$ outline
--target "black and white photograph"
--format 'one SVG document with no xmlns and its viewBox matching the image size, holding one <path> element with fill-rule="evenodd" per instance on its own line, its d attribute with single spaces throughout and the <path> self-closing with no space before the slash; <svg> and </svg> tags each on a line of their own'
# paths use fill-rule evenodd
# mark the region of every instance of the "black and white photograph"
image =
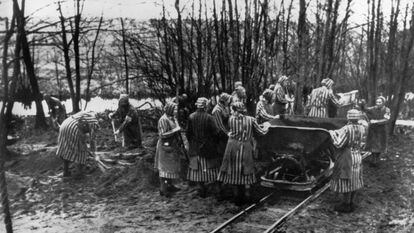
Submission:
<svg viewBox="0 0 414 233">
<path fill-rule="evenodd" d="M 395 233 L 414 233 L 414 2 L 410 0 L 0 0 L 0 233 L 292 233 Z"/>
</svg>

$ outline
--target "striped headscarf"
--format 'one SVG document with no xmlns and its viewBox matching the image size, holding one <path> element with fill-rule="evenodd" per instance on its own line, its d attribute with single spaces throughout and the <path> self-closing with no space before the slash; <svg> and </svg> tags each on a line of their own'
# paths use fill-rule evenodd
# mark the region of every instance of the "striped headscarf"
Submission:
<svg viewBox="0 0 414 233">
<path fill-rule="evenodd" d="M 204 109 L 206 108 L 208 103 L 208 99 L 204 97 L 199 97 L 201 98 L 198 98 L 195 104 L 198 109 Z"/>
<path fill-rule="evenodd" d="M 232 108 L 233 110 L 242 114 L 245 114 L 246 113 L 246 109 L 243 103 L 241 102 L 235 102 L 232 104 Z"/>
<path fill-rule="evenodd" d="M 72 118 L 77 120 L 78 122 L 78 126 L 83 132 L 88 131 L 93 128 L 94 129 L 95 129 L 99 128 L 99 124 L 96 113 L 92 111 L 82 111 L 72 115 Z"/>
<path fill-rule="evenodd" d="M 242 82 L 241 81 L 237 81 L 234 83 L 235 89 L 238 87 L 242 86 Z"/>
<path fill-rule="evenodd" d="M 164 107 L 164 111 L 166 115 L 173 116 L 174 114 L 174 110 L 177 105 L 176 103 L 172 102 L 167 102 L 165 106 Z"/>
<path fill-rule="evenodd" d="M 229 103 L 231 99 L 231 95 L 228 94 L 224 92 L 222 93 L 221 93 L 219 98 L 219 102 L 223 104 Z"/>
<path fill-rule="evenodd" d="M 363 115 L 362 114 L 359 110 L 355 109 L 352 109 L 348 111 L 347 114 L 347 119 L 350 120 L 358 120 L 362 119 Z"/>
<path fill-rule="evenodd" d="M 281 76 L 278 80 L 278 84 L 279 82 L 280 84 L 288 80 L 289 78 L 286 76 L 285 75 Z"/>
<path fill-rule="evenodd" d="M 240 86 L 238 86 L 235 90 L 235 91 L 239 97 L 243 97 L 242 98 L 246 97 L 246 89 L 244 87 Z"/>
<path fill-rule="evenodd" d="M 386 102 L 386 98 L 382 96 L 379 96 L 375 99 L 378 100 L 378 99 L 382 100 L 383 104 L 384 103 Z"/>
<path fill-rule="evenodd" d="M 334 81 L 332 79 L 326 78 L 322 80 L 321 83 L 323 85 L 327 87 L 328 88 L 332 88 L 332 87 L 334 83 Z"/>
</svg>

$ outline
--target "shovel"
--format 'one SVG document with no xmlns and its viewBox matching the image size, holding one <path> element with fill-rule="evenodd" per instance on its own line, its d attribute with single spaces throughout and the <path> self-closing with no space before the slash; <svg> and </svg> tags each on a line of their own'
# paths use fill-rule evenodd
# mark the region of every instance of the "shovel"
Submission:
<svg viewBox="0 0 414 233">
<path fill-rule="evenodd" d="M 114 139 L 116 143 L 118 141 L 117 134 L 115 134 L 116 130 L 115 126 L 115 122 L 112 118 L 111 123 L 114 135 Z"/>
</svg>

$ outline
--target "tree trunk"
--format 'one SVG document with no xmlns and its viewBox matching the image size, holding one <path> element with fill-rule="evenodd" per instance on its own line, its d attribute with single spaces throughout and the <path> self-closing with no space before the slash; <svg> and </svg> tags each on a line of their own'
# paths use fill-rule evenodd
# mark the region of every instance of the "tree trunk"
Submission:
<svg viewBox="0 0 414 233">
<path fill-rule="evenodd" d="M 127 56 L 128 56 L 126 48 L 126 42 L 125 31 L 123 18 L 121 16 L 120 21 L 121 19 L 122 34 L 122 38 L 123 54 L 125 69 L 125 76 L 126 74 L 125 81 L 125 85 L 126 93 L 129 94 L 129 69 Z M 102 22 L 102 18 L 101 16 L 101 20 Z"/>
<path fill-rule="evenodd" d="M 60 2 L 58 2 L 58 10 L 60 14 L 60 18 L 62 37 L 62 48 L 64 56 L 64 60 L 66 73 L 66 80 L 67 80 L 71 98 L 72 102 L 72 106 L 73 112 L 77 112 L 75 110 L 80 108 L 78 102 L 76 102 L 74 86 L 72 78 L 72 71 L 70 66 L 69 45 L 67 38 L 66 32 L 65 19 L 62 12 Z"/>
<path fill-rule="evenodd" d="M 1 109 L 0 116 L 0 193 L 1 205 L 3 210 L 5 227 L 7 233 L 13 233 L 11 214 L 10 214 L 7 188 L 7 184 L 5 178 L 5 173 L 4 164 L 7 150 L 6 145 L 8 129 L 8 123 L 5 118 L 5 109 L 9 99 L 8 76 L 8 66 L 7 62 L 8 54 L 8 48 L 9 42 L 13 34 L 14 29 L 15 25 L 15 19 L 16 13 L 14 10 L 13 14 L 10 28 L 9 30 L 8 20 L 6 17 L 6 34 L 4 38 L 3 43 L 2 71 L 4 96 L 3 101 L 3 105 Z M 8 103 L 6 107 L 9 107 Z"/>
<path fill-rule="evenodd" d="M 74 52 L 75 64 L 75 73 L 76 77 L 75 82 L 75 100 L 76 106 L 74 105 L 75 108 L 73 110 L 74 113 L 81 111 L 80 110 L 79 104 L 81 100 L 81 90 L 80 85 L 81 81 L 80 66 L 80 54 L 79 47 L 80 25 L 80 21 L 81 17 L 80 10 L 80 0 L 76 0 L 76 13 L 74 21 L 74 31 L 72 27 L 72 35 Z"/>
<path fill-rule="evenodd" d="M 25 63 L 27 74 L 29 78 L 30 83 L 36 106 L 36 115 L 35 128 L 47 128 L 46 120 L 44 112 L 42 105 L 42 97 L 39 88 L 36 76 L 35 75 L 34 65 L 32 60 L 29 46 L 26 33 L 24 26 L 25 22 L 24 16 L 20 10 L 18 5 L 17 0 L 13 0 L 14 10 L 16 15 L 18 30 L 21 35 L 19 43 L 21 43 L 22 47 L 23 55 L 23 59 Z"/>
<path fill-rule="evenodd" d="M 84 110 L 86 110 L 88 102 L 90 99 L 90 92 L 89 94 L 90 85 L 92 77 L 94 71 L 95 61 L 95 49 L 101 27 L 103 20 L 103 16 L 101 16 L 98 26 L 93 43 L 92 47 L 91 62 L 87 78 L 87 85 L 85 93 L 85 105 Z M 126 77 L 126 81 L 128 84 L 128 81 Z"/>
<path fill-rule="evenodd" d="M 398 117 L 402 102 L 403 102 L 408 82 L 410 67 L 410 54 L 413 48 L 414 44 L 414 19 L 414 5 L 411 10 L 411 19 L 410 24 L 409 31 L 405 30 L 403 31 L 408 34 L 408 40 L 406 40 L 406 35 L 403 36 L 401 50 L 401 56 L 400 60 L 402 63 L 402 68 L 399 75 L 399 79 L 397 82 L 396 88 L 394 88 L 394 95 L 392 107 L 391 111 L 390 128 L 390 133 L 391 135 L 394 131 L 395 124 Z M 407 15 L 407 11 L 406 13 L 404 25 L 404 29 L 406 29 Z"/>
<path fill-rule="evenodd" d="M 296 89 L 295 108 L 295 112 L 298 114 L 303 114 L 303 89 L 307 82 L 306 66 L 307 56 L 306 50 L 307 50 L 306 46 L 308 46 L 308 40 L 307 36 L 308 32 L 306 22 L 306 15 L 307 5 L 306 0 L 300 0 L 300 4 L 298 24 L 297 35 L 298 33 L 298 51 L 297 62 L 299 66 L 298 75 L 297 85 Z"/>
</svg>

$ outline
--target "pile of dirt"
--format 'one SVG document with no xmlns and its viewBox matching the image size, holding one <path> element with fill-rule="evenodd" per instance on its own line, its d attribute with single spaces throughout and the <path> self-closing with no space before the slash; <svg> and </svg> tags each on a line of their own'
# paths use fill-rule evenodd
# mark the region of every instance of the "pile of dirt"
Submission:
<svg viewBox="0 0 414 233">
<path fill-rule="evenodd" d="M 18 174 L 29 175 L 35 177 L 41 175 L 55 175 L 62 166 L 62 160 L 56 156 L 56 148 L 44 148 L 42 149 L 35 150 L 27 154 L 23 154 L 6 163 L 6 169 Z"/>
<path fill-rule="evenodd" d="M 114 168 L 109 171 L 102 174 L 96 182 L 96 189 L 95 193 L 99 196 L 106 196 L 117 195 L 121 193 L 131 193 L 152 191 L 158 187 L 158 176 L 153 168 L 153 164 L 148 162 L 143 159 L 140 159 L 132 166 L 121 168 Z"/>
</svg>

